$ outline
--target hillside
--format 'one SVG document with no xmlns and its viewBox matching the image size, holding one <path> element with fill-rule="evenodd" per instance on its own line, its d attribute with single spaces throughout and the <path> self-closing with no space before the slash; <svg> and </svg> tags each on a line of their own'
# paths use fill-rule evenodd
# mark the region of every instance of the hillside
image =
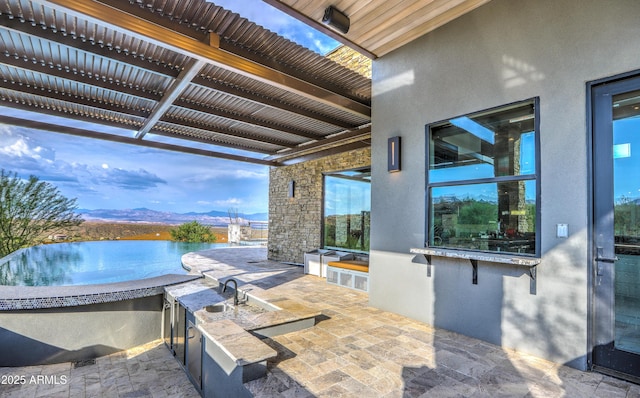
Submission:
<svg viewBox="0 0 640 398">
<path fill-rule="evenodd" d="M 170 229 L 175 228 L 175 225 L 162 224 L 118 222 L 114 223 L 110 222 L 87 221 L 70 231 L 66 240 L 78 241 L 103 240 L 171 240 Z M 214 227 L 213 230 L 216 236 L 216 242 L 221 243 L 227 242 L 227 227 Z"/>
<path fill-rule="evenodd" d="M 94 210 L 80 209 L 76 211 L 87 221 L 120 222 L 137 223 L 135 222 L 152 223 L 158 223 L 171 225 L 175 225 L 196 220 L 203 224 L 214 226 L 226 226 L 231 222 L 228 212 L 216 211 L 212 211 L 204 213 L 197 213 L 193 212 L 185 213 L 178 213 L 157 211 L 145 208 L 137 208 L 135 209 L 98 209 Z M 238 212 L 238 222 L 245 223 L 249 221 L 268 221 L 268 213 L 243 214 Z"/>
</svg>

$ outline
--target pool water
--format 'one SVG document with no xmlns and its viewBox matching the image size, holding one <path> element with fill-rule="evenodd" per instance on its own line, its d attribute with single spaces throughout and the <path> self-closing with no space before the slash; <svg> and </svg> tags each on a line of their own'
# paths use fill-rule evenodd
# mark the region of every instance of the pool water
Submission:
<svg viewBox="0 0 640 398">
<path fill-rule="evenodd" d="M 181 258 L 184 253 L 220 247 L 228 247 L 227 243 L 190 243 L 167 241 L 94 241 L 41 245 L 27 248 L 0 259 L 0 285 L 23 286 L 61 286 L 109 283 L 140 279 L 169 274 L 186 274 L 187 270 L 181 266 Z"/>
</svg>

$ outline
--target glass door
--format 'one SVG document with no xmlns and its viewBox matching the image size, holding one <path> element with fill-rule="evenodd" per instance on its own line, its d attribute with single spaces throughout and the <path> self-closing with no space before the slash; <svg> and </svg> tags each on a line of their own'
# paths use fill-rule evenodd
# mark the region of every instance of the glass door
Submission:
<svg viewBox="0 0 640 398">
<path fill-rule="evenodd" d="M 622 373 L 635 377 L 640 377 L 640 77 L 593 87 L 593 92 L 594 226 L 594 340 L 593 363 L 595 367 Z"/>
</svg>

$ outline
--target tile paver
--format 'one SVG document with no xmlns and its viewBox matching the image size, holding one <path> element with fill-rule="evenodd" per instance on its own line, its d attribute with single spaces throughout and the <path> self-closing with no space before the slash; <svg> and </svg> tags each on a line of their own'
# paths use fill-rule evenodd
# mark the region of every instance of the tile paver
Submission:
<svg viewBox="0 0 640 398">
<path fill-rule="evenodd" d="M 75 368 L 71 363 L 13 368 L 7 367 L 0 368 L 0 375 L 16 375 L 25 377 L 26 383 L 22 385 L 0 385 L 0 398 L 19 398 L 42 397 L 52 398 L 111 397 L 116 398 L 157 397 L 172 397 L 196 398 L 200 396 L 189 382 L 186 375 L 160 339 L 136 348 L 96 359 L 96 363 Z M 44 376 L 57 377 L 57 381 L 43 378 Z M 181 386 L 177 392 L 176 386 Z M 61 377 L 66 375 L 66 380 Z"/>
<path fill-rule="evenodd" d="M 246 284 L 257 286 L 273 297 L 286 297 L 322 311 L 323 315 L 315 327 L 263 340 L 279 353 L 269 364 L 267 376 L 244 385 L 257 397 L 545 397 L 640 397 L 640 386 L 596 373 L 580 371 L 525 354 L 501 348 L 485 342 L 439 329 L 411 319 L 369 307 L 367 294 L 329 285 L 322 278 L 302 274 L 301 267 L 292 267 L 264 260 L 264 250 L 240 249 L 212 255 L 218 264 L 207 267 L 214 278 L 232 275 Z M 96 364 L 75 368 L 70 364 L 9 368 L 0 368 L 0 375 L 23 375 L 28 378 L 39 375 L 67 376 L 68 382 L 63 385 L 42 385 L 0 386 L 1 397 L 181 397 L 190 398 L 199 396 L 176 361 L 159 340 L 137 348 L 97 359 Z"/>
</svg>

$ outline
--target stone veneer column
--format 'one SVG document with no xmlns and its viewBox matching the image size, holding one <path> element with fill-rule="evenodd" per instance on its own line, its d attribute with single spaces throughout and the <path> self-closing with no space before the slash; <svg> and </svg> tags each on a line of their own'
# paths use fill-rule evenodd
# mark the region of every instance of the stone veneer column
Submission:
<svg viewBox="0 0 640 398">
<path fill-rule="evenodd" d="M 305 252 L 322 247 L 323 179 L 323 173 L 366 167 L 371 166 L 371 152 L 369 147 L 288 166 L 270 168 L 269 197 L 269 215 L 268 256 L 270 260 L 298 263 L 303 263 Z M 295 182 L 295 193 L 293 198 L 288 197 L 290 180 Z"/>
</svg>

